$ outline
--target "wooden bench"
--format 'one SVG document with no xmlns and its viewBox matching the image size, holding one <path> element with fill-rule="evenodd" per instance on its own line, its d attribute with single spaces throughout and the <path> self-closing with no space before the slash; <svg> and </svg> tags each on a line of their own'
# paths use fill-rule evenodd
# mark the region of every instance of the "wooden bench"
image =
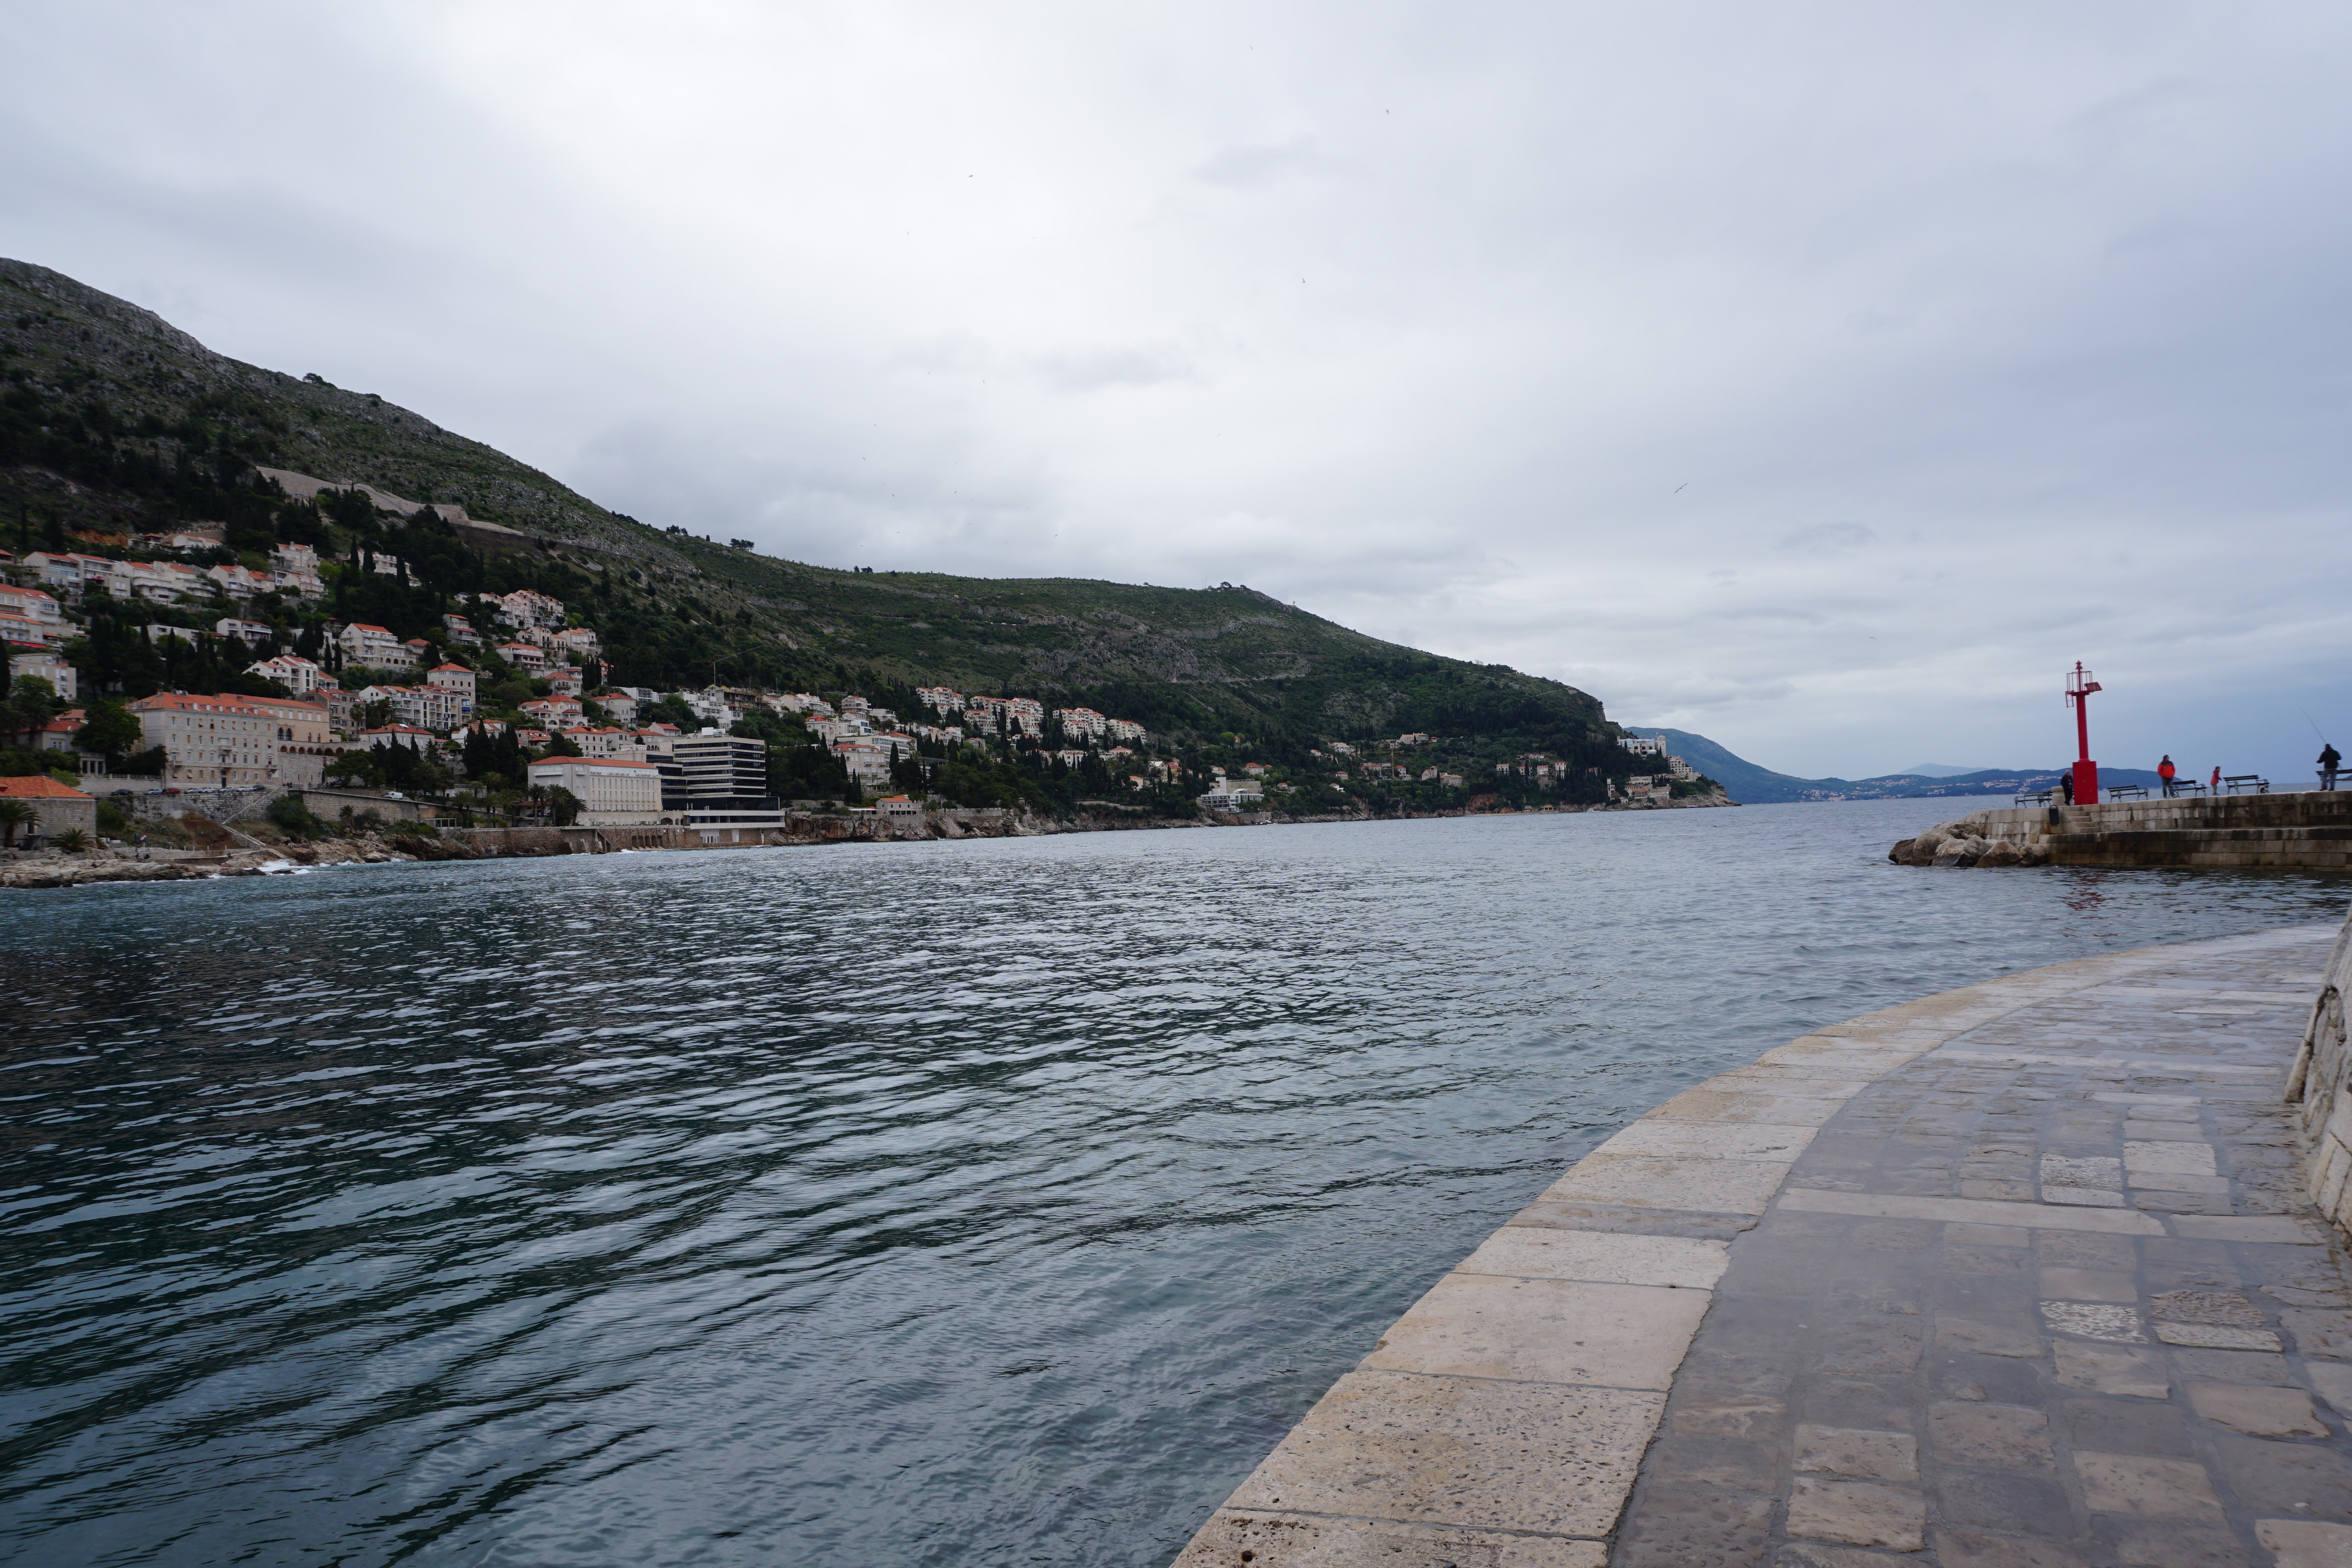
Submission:
<svg viewBox="0 0 2352 1568">
<path fill-rule="evenodd" d="M 2133 785 L 2109 786 L 2106 792 L 2109 800 L 2145 800 L 2148 798 L 2147 787 Z"/>
<path fill-rule="evenodd" d="M 2036 791 L 2021 792 L 2014 797 L 2014 804 L 2018 806 L 2038 805 L 2048 806 L 2055 801 L 2056 790 L 2052 789 Z"/>
<path fill-rule="evenodd" d="M 2222 780 L 2227 794 L 2248 793 L 2268 794 L 2270 786 L 2268 781 L 2257 775 L 2249 774 L 2238 776 L 2224 776 Z"/>
<path fill-rule="evenodd" d="M 2168 792 L 2170 796 L 2177 797 L 2203 796 L 2209 793 L 2208 786 L 2201 782 L 2185 779 L 2176 779 Z"/>
</svg>

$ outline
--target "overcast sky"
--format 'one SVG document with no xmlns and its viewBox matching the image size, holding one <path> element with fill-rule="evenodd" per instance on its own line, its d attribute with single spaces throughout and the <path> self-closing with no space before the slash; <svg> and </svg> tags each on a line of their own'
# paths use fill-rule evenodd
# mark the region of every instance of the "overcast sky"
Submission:
<svg viewBox="0 0 2352 1568">
<path fill-rule="evenodd" d="M 1916 764 L 2047 765 L 2073 755 L 2060 672 L 2079 657 L 2099 674 L 2093 750 L 2107 763 L 2308 776 L 2313 720 L 2352 745 L 2347 513 L 2352 10 L 2305 5 L 1172 5 L 100 4 L 10 6 L 0 70 L 0 248 L 152 307 L 225 353 L 381 394 L 527 459 L 618 510 L 824 564 L 1252 585 L 1376 635 L 1572 681 L 1623 721 L 1691 728 L 1784 772 L 1863 776 Z"/>
</svg>

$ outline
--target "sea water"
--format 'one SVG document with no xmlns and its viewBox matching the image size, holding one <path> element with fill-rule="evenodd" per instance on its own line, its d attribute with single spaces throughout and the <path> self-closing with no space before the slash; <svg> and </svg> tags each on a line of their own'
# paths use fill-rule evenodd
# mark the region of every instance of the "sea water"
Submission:
<svg viewBox="0 0 2352 1568">
<path fill-rule="evenodd" d="M 1 894 L 6 1241 L 0 1287 L 0 1552 L 17 1564 L 1055 1564 L 1155 1568 L 1409 1301 L 1597 1141 L 1684 1087 L 1826 1021 L 2030 967 L 2144 944 L 2343 918 L 2345 880 L 2279 873 L 1895 868 L 1885 847 L 1937 820 L 1944 803 L 1899 801 L 348 868 L 285 878 Z"/>
</svg>

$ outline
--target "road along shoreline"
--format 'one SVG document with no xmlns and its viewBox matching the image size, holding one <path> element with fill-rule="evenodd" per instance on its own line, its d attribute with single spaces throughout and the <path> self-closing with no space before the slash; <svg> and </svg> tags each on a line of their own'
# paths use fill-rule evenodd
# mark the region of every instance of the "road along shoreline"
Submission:
<svg viewBox="0 0 2352 1568">
<path fill-rule="evenodd" d="M 1321 1568 L 1880 1562 L 1866 1551 L 1935 1552 L 1959 1563 L 2174 1560 L 2112 1552 L 2115 1542 L 2168 1534 L 2216 1562 L 2262 1562 L 2255 1544 L 2338 1518 L 2352 1542 L 2352 1469 L 2342 1428 L 2309 1413 L 2312 1388 L 2351 1396 L 2352 1314 L 2328 1270 L 2332 1233 L 2310 1214 L 2283 1092 L 2336 931 L 2305 927 L 2078 959 L 1931 996 L 1824 1027 L 1683 1092 L 1595 1148 L 1414 1303 L 1213 1513 L 1175 1561 L 1180 1568 Z M 2343 1470 L 2341 1487 L 2298 1511 L 2282 1498 L 2318 1455 Z M 2272 1409 L 2230 1428 L 2200 1414 L 2233 1404 Z M 2249 1274 L 2288 1281 L 2270 1299 L 2247 1292 Z M 2074 1405 L 2116 1406 L 2078 1427 Z M 2301 1435 L 2247 1436 L 2266 1419 Z"/>
</svg>

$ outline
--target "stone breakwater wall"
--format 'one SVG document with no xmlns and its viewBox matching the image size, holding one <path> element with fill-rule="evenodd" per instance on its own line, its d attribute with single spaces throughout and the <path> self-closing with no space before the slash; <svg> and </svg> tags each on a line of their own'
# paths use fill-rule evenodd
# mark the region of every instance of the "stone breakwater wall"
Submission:
<svg viewBox="0 0 2352 1568">
<path fill-rule="evenodd" d="M 2292 931 L 2127 952 L 2056 965 L 1922 998 L 1824 1027 L 1684 1092 L 1599 1145 L 1416 1301 L 1217 1509 L 1175 1560 L 1176 1568 L 1351 1568 L 1453 1563 L 1498 1568 L 1603 1568 L 1606 1563 L 1839 1563 L 1891 1561 L 1863 1552 L 1772 1556 L 1769 1545 L 1729 1554 L 1627 1536 L 1646 1514 L 1690 1512 L 1694 1541 L 1743 1509 L 1788 1509 L 1790 1532 L 1917 1552 L 1916 1529 L 1856 1531 L 1850 1521 L 1806 1521 L 1794 1501 L 1714 1497 L 1709 1487 L 1643 1479 L 1685 1361 L 1704 1326 L 1740 1318 L 1741 1297 L 1717 1298 L 1738 1239 L 1780 1210 L 1843 1226 L 1857 1216 L 1948 1222 L 2011 1245 L 2054 1224 L 2066 1232 L 2269 1242 L 2307 1240 L 2290 1216 L 2142 1213 L 2116 1192 L 2029 1203 L 2011 1192 L 1889 1198 L 1857 1190 L 1858 1177 L 1790 1185 L 1811 1144 L 1858 1098 L 1940 1051 L 1945 1071 L 2044 1058 L 1953 1043 L 1976 1030 L 1995 1035 L 2017 1015 L 2081 1009 L 2136 980 L 2172 1002 L 2160 979 L 2185 954 L 2240 972 L 2311 935 Z M 2221 1077 L 2275 1104 L 2280 1068 L 2160 1059 L 2150 1065 Z M 1780 1407 L 1761 1394 L 1733 1409 L 1700 1411 L 1700 1443 L 1739 1436 Z M 1892 1487 L 1822 1482 L 1809 1473 L 1795 1484 L 1815 1513 L 1895 1490 Z M 1944 1563 L 2074 1563 L 2074 1556 L 1946 1556 Z M 2352 1170 L 2352 1141 L 2342 1141 L 2337 1170 Z M 2164 1096 L 2124 1092 L 2108 1098 L 2153 1103 Z"/>
<path fill-rule="evenodd" d="M 2059 865 L 2352 871 L 2352 789 L 2340 791 L 2105 802 L 2096 805 L 2010 808 L 1981 810 L 1898 842 L 1888 852 L 1896 863 L 1955 867 L 2055 864 Z"/>
<path fill-rule="evenodd" d="M 2347 1045 L 2345 996 L 2352 990 L 2352 919 L 2336 942 L 2324 973 L 2324 982 L 2286 1085 L 2285 1099 L 2298 1113 L 2299 1130 L 2306 1154 L 2305 1182 L 2313 1203 L 2339 1229 L 2352 1235 L 2352 1046 Z"/>
</svg>

